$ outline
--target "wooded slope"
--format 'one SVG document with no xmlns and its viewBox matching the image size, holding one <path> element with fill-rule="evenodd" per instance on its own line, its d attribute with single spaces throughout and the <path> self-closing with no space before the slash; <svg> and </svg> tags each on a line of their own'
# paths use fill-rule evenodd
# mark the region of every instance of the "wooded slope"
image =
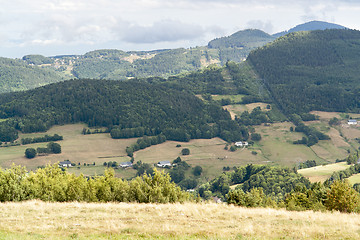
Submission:
<svg viewBox="0 0 360 240">
<path fill-rule="evenodd" d="M 360 32 L 353 30 L 341 30 L 335 29 L 320 31 L 291 33 L 269 44 L 250 53 L 248 60 L 254 67 L 261 77 L 275 100 L 284 112 L 291 113 L 307 112 L 313 110 L 349 112 L 359 110 L 360 104 L 360 70 L 358 67 L 360 60 Z"/>
</svg>

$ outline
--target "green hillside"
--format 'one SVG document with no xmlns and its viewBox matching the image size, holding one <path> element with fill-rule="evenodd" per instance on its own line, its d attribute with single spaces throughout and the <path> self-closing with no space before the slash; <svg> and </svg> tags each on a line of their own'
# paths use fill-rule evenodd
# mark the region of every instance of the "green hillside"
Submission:
<svg viewBox="0 0 360 240">
<path fill-rule="evenodd" d="M 7 141 L 5 135 L 11 135 L 12 141 L 17 136 L 10 134 L 16 129 L 26 132 L 44 131 L 54 125 L 83 122 L 90 126 L 104 126 L 110 130 L 114 128 L 126 131 L 125 137 L 140 137 L 144 135 L 157 135 L 162 133 L 170 140 L 188 141 L 192 138 L 211 138 L 217 136 L 233 141 L 242 139 L 244 130 L 230 118 L 230 114 L 214 102 L 205 103 L 190 93 L 155 84 L 151 85 L 143 82 L 135 81 L 83 80 L 70 80 L 49 85 L 24 92 L 11 93 L 0 95 L 0 118 L 4 119 L 0 125 L 1 141 Z"/>
<path fill-rule="evenodd" d="M 241 48 L 248 48 L 262 46 L 262 45 L 271 41 L 275 38 L 272 36 L 260 30 L 254 29 L 246 29 L 248 30 L 239 31 L 229 36 L 225 37 L 218 38 L 213 40 L 208 43 L 208 47 L 211 48 L 234 48 L 232 47 Z"/>
<path fill-rule="evenodd" d="M 62 73 L 56 72 L 54 68 L 41 68 L 37 66 L 32 66 L 21 60 L 16 59 L 0 58 L 0 93 L 31 89 L 37 87 L 51 83 L 60 81 L 66 78 Z"/>
<path fill-rule="evenodd" d="M 313 110 L 348 112 L 354 112 L 359 111 L 360 103 L 360 97 L 359 93 L 360 89 L 359 72 L 358 64 L 360 60 L 360 32 L 353 30 L 336 30 L 330 30 L 292 33 L 280 38 L 269 44 L 250 53 L 248 61 L 255 69 L 262 79 L 265 85 L 271 93 L 273 98 L 283 111 L 287 113 L 296 113 L 307 112 Z"/>
</svg>

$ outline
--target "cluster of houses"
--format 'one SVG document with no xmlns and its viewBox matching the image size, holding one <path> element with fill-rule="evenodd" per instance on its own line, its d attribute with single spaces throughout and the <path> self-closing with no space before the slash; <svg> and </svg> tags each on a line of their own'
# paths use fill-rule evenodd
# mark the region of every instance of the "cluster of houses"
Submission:
<svg viewBox="0 0 360 240">
<path fill-rule="evenodd" d="M 171 167 L 172 165 L 170 161 L 161 161 L 157 163 L 157 166 L 162 168 Z M 59 163 L 59 167 L 64 167 L 69 168 L 67 167 L 72 167 L 73 165 L 70 160 L 66 160 Z M 134 166 L 132 162 L 123 162 L 118 165 L 122 168 L 126 168 Z"/>
<path fill-rule="evenodd" d="M 157 166 L 163 168 L 167 167 L 171 167 L 173 165 L 169 162 L 171 161 L 161 161 L 157 163 Z M 123 168 L 125 168 L 132 167 L 133 165 L 133 163 L 131 162 L 122 162 L 124 163 L 120 163 L 119 166 Z"/>
</svg>

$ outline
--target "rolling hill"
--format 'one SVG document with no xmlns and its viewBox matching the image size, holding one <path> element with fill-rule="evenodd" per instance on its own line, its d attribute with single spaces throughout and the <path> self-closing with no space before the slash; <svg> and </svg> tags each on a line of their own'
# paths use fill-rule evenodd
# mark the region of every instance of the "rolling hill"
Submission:
<svg viewBox="0 0 360 240">
<path fill-rule="evenodd" d="M 67 55 L 48 57 L 37 55 L 27 55 L 21 59 L 10 59 L 2 58 L 0 62 L 0 92 L 10 92 L 30 89 L 50 83 L 57 82 L 65 79 L 76 78 L 123 80 L 134 78 L 157 77 L 167 78 L 175 75 L 182 74 L 198 70 L 213 64 L 224 66 L 228 61 L 243 62 L 251 51 L 272 41 L 278 36 L 276 35 L 272 36 L 260 30 L 252 29 L 239 31 L 227 37 L 223 37 L 210 41 L 207 46 L 194 47 L 190 48 L 167 49 L 148 51 L 130 51 L 126 52 L 121 50 L 111 49 L 95 50 L 82 55 Z M 282 34 L 290 32 L 297 31 L 331 28 L 339 28 L 343 26 L 323 22 L 315 21 L 300 25 Z"/>
<path fill-rule="evenodd" d="M 360 108 L 360 84 L 358 64 L 360 60 L 360 32 L 355 30 L 341 29 L 333 29 L 329 30 L 291 33 L 278 39 L 273 42 L 250 53 L 247 61 L 253 66 L 262 79 L 275 101 L 282 110 L 287 113 L 295 113 L 308 112 L 314 110 L 347 112 L 358 112 Z"/>
<path fill-rule="evenodd" d="M 136 81 L 82 80 L 71 80 L 57 83 L 24 92 L 9 93 L 0 95 L 0 117 L 2 121 L 0 125 L 1 141 L 7 141 L 6 135 L 10 135 L 12 140 L 16 140 L 16 134 L 10 134 L 16 129 L 25 132 L 33 132 L 44 131 L 54 125 L 83 122 L 90 126 L 102 126 L 111 129 L 116 128 L 127 131 L 126 137 L 137 137 L 164 134 L 170 140 L 188 141 L 194 138 L 210 138 L 221 135 L 225 139 L 229 140 L 235 137 L 241 139 L 243 129 L 232 120 L 229 113 L 221 108 L 217 103 L 205 103 L 195 96 L 185 91 L 177 90 L 164 86 Z"/>
<path fill-rule="evenodd" d="M 303 31 L 325 30 L 328 29 L 345 29 L 346 27 L 337 24 L 321 21 L 309 21 L 311 22 L 304 23 L 296 26 L 292 28 L 287 31 L 280 32 L 272 35 L 274 37 L 280 37 L 285 35 L 289 33 Z"/>
<path fill-rule="evenodd" d="M 31 89 L 37 87 L 45 85 L 54 82 L 58 82 L 67 78 L 66 76 L 58 72 L 53 68 L 42 68 L 38 66 L 30 65 L 23 61 L 16 59 L 0 58 L 0 93 Z"/>
</svg>

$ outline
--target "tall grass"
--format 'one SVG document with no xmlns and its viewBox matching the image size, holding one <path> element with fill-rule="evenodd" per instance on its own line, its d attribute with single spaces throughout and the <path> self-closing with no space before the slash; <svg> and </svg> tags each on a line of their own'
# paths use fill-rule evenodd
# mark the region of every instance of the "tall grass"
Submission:
<svg viewBox="0 0 360 240">
<path fill-rule="evenodd" d="M 76 202 L 64 203 L 51 203 L 34 200 L 16 203 L 12 202 L 0 204 L 0 239 L 134 239 L 360 239 L 360 214 L 344 214 L 337 212 L 292 212 L 284 210 L 257 208 L 243 208 L 230 205 L 205 203 L 163 204 L 113 203 L 80 203 Z"/>
</svg>

